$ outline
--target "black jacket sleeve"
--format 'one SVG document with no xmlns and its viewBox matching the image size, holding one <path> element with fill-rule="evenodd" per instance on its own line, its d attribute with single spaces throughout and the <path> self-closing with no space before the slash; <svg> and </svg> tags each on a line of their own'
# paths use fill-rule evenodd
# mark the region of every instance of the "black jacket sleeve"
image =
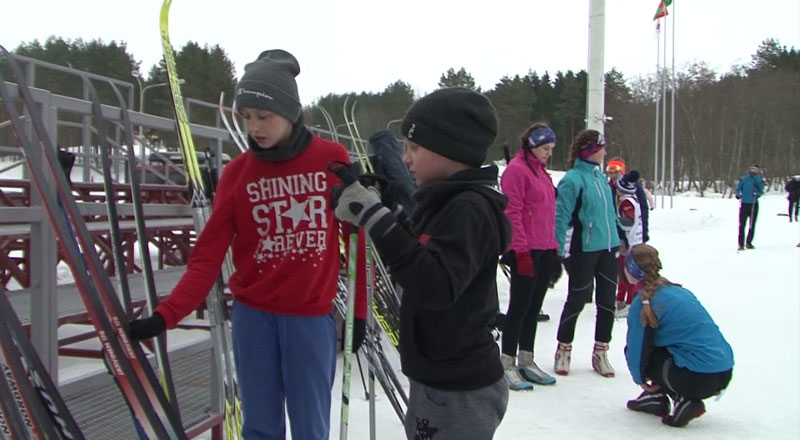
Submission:
<svg viewBox="0 0 800 440">
<path fill-rule="evenodd" d="M 390 267 L 393 279 L 403 287 L 404 301 L 411 300 L 423 307 L 433 310 L 441 310 L 452 306 L 470 283 L 484 267 L 487 254 L 496 260 L 500 250 L 494 248 L 498 240 L 496 228 L 486 227 L 495 222 L 484 208 L 478 207 L 474 201 L 461 199 L 447 204 L 416 238 L 402 228 L 397 226 L 381 237 L 372 237 L 381 256 Z"/>
</svg>

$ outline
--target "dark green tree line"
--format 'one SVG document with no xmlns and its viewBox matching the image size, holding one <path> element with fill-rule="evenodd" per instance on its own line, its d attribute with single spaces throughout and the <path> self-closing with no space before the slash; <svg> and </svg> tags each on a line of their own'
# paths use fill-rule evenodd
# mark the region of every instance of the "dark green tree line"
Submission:
<svg viewBox="0 0 800 440">
<path fill-rule="evenodd" d="M 776 40 L 765 40 L 747 65 L 735 67 L 729 72 L 720 75 L 701 62 L 691 64 L 677 71 L 675 89 L 675 175 L 682 188 L 700 189 L 730 187 L 750 164 L 758 163 L 776 184 L 781 177 L 800 173 L 800 71 L 800 51 L 780 45 Z M 500 123 L 498 137 L 489 154 L 490 160 L 503 158 L 502 145 L 507 143 L 512 154 L 519 148 L 520 136 L 531 123 L 542 120 L 554 128 L 558 139 L 552 167 L 563 169 L 571 140 L 585 125 L 587 75 L 585 71 L 534 72 L 502 77 L 490 90 L 481 90 L 464 66 L 441 73 L 439 87 L 464 86 L 486 94 L 497 108 Z M 671 96 L 665 103 L 658 100 L 662 82 L 670 73 L 665 70 L 648 76 L 626 78 L 622 72 L 613 69 L 605 75 L 605 113 L 612 117 L 605 127 L 610 156 L 621 156 L 648 180 L 653 178 L 657 104 L 670 115 L 673 111 Z M 362 138 L 387 127 L 399 136 L 400 120 L 416 98 L 410 85 L 399 79 L 379 92 L 354 92 L 322 96 L 305 110 L 306 124 L 326 130 L 330 129 L 316 106 L 324 107 L 334 118 L 334 130 L 343 135 L 350 135 L 343 114 L 343 102 L 348 99 L 348 113 L 355 102 L 354 118 Z M 51 37 L 43 43 L 36 41 L 19 45 L 16 53 L 49 62 L 134 83 L 136 100 L 140 89 L 130 71 L 140 69 L 140 63 L 127 50 L 126 43 L 76 40 L 72 41 Z M 187 82 L 182 86 L 183 96 L 216 104 L 221 91 L 225 92 L 227 106 L 231 103 L 236 77 L 233 65 L 222 48 L 190 42 L 176 52 L 177 73 Z M 82 98 L 80 78 L 38 68 L 34 85 L 59 94 Z M 157 87 L 147 91 L 145 106 L 148 113 L 172 117 L 171 101 L 166 87 Z M 215 126 L 217 116 L 214 110 L 191 106 L 191 122 Z M 148 70 L 143 86 L 167 81 L 163 61 Z M 74 130 L 59 130 L 59 143 L 81 142 Z M 0 131 L 0 143 L 14 145 L 13 137 L 6 131 Z M 109 90 L 98 87 L 105 103 L 115 104 Z M 169 145 L 169 134 L 153 133 Z M 673 126 L 666 129 L 669 146 Z M 0 64 L 4 77 L 11 80 L 5 67 Z M 659 135 L 665 126 L 659 117 Z"/>
</svg>

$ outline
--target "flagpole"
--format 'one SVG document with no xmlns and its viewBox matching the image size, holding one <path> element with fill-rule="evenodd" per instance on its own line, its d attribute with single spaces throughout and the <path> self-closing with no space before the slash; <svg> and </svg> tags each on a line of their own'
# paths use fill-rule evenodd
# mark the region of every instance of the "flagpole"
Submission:
<svg viewBox="0 0 800 440">
<path fill-rule="evenodd" d="M 672 3 L 673 22 L 672 45 L 672 70 L 671 111 L 671 119 L 670 130 L 671 128 L 670 141 L 670 208 L 673 208 L 673 194 L 675 186 L 674 178 L 675 156 L 675 95 L 676 91 L 675 76 L 675 46 L 676 20 L 675 10 L 676 12 L 675 0 Z"/>
<path fill-rule="evenodd" d="M 655 120 L 654 162 L 653 185 L 653 190 L 654 196 L 658 196 L 659 175 L 658 171 L 659 159 L 659 124 L 660 102 L 660 96 L 658 92 L 660 77 L 660 52 L 661 46 L 660 31 L 660 22 L 657 21 L 657 34 L 656 38 L 657 42 L 657 58 L 656 69 Z M 654 198 L 654 205 L 657 205 Z"/>
<path fill-rule="evenodd" d="M 666 176 L 666 154 L 667 136 L 666 132 L 667 118 L 666 81 L 666 75 L 663 75 L 662 84 L 662 137 L 661 160 L 661 176 L 662 182 L 661 205 L 661 209 L 665 208 Z M 664 39 L 663 64 L 666 72 L 667 64 L 667 45 L 668 23 L 668 16 L 664 15 Z"/>
</svg>

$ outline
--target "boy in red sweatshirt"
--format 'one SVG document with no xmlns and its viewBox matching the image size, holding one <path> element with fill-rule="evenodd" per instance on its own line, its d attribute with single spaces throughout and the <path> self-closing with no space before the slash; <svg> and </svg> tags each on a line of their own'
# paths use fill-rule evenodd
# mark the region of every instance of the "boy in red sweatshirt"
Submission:
<svg viewBox="0 0 800 440">
<path fill-rule="evenodd" d="M 237 157 L 225 167 L 216 192 L 212 213 L 191 254 L 186 272 L 166 300 L 158 306 L 152 317 L 131 322 L 130 333 L 133 339 L 153 337 L 174 326 L 202 303 L 217 278 L 227 250 L 231 246 L 235 269 L 228 282 L 234 297 L 231 316 L 234 353 L 244 416 L 242 432 L 244 438 L 285 438 L 285 411 L 291 419 L 292 437 L 298 439 L 328 439 L 332 387 L 336 360 L 336 338 L 332 307 L 339 271 L 339 226 L 330 203 L 330 189 L 340 180 L 326 168 L 331 161 L 349 162 L 348 151 L 340 144 L 314 136 L 305 127 L 295 79 L 300 70 L 296 57 L 282 50 L 267 50 L 248 66 L 236 87 L 236 104 L 247 128 L 249 150 Z M 365 304 L 357 305 L 354 352 L 363 338 Z"/>
</svg>

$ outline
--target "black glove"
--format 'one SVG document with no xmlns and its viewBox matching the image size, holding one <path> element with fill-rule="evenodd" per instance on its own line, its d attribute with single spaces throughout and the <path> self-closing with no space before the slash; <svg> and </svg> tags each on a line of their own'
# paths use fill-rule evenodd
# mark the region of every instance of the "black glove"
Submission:
<svg viewBox="0 0 800 440">
<path fill-rule="evenodd" d="M 741 196 L 737 194 L 736 193 L 735 198 L 738 200 L 742 199 L 741 198 Z"/>
<path fill-rule="evenodd" d="M 376 237 L 381 236 L 397 223 L 395 218 L 388 209 L 381 203 L 379 190 L 372 188 L 365 188 L 358 180 L 358 176 L 353 172 L 352 165 L 332 161 L 328 166 L 329 170 L 337 175 L 346 185 L 343 190 L 337 187 L 332 188 L 332 197 L 335 209 L 334 214 L 340 220 L 359 226 L 364 227 L 371 236 Z"/>
<path fill-rule="evenodd" d="M 154 312 L 153 315 L 147 318 L 134 320 L 129 323 L 128 336 L 134 340 L 140 340 L 150 338 L 161 335 L 166 329 L 166 324 L 164 318 L 158 312 Z"/>
<path fill-rule="evenodd" d="M 354 317 L 353 325 L 352 346 L 352 353 L 356 353 L 360 348 L 365 338 L 366 330 L 366 321 L 363 319 Z M 342 328 L 342 345 L 341 347 L 344 351 L 344 333 L 346 332 L 346 328 L 344 325 Z"/>
<path fill-rule="evenodd" d="M 365 338 L 366 332 L 366 320 L 358 318 L 354 318 L 353 333 L 352 348 L 352 352 L 355 353 L 359 350 Z"/>
</svg>

